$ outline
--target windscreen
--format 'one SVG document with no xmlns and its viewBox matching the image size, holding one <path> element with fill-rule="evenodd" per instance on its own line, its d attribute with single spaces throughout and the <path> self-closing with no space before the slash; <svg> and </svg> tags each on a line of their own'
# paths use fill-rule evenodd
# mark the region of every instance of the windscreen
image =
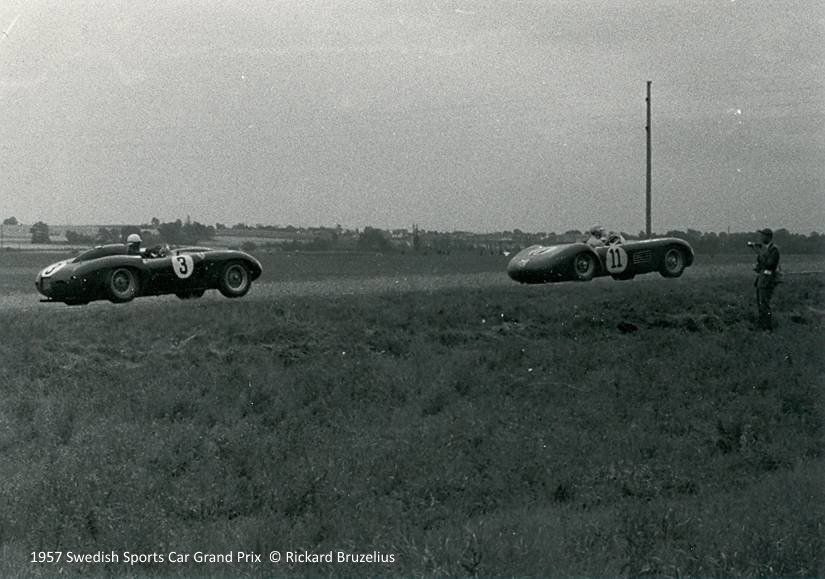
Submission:
<svg viewBox="0 0 825 579">
<path fill-rule="evenodd" d="M 126 250 L 125 246 L 120 244 L 113 245 L 99 246 L 88 250 L 78 255 L 73 261 L 73 262 L 77 263 L 111 255 L 125 254 Z"/>
</svg>

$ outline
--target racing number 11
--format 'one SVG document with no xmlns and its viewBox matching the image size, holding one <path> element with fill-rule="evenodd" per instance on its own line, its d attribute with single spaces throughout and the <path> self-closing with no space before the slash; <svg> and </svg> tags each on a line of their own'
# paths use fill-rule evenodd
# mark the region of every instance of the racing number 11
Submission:
<svg viewBox="0 0 825 579">
<path fill-rule="evenodd" d="M 623 266 L 622 261 L 622 257 L 621 252 L 617 250 L 619 249 L 613 248 L 608 249 L 608 255 L 611 261 L 608 269 L 611 270 L 618 269 L 622 269 Z"/>
</svg>

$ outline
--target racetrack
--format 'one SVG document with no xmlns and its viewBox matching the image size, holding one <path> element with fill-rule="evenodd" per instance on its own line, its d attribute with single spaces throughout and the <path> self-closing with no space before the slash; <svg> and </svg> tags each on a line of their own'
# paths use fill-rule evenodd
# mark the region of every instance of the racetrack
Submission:
<svg viewBox="0 0 825 579">
<path fill-rule="evenodd" d="M 295 274 L 280 267 L 269 269 L 264 257 L 264 275 L 256 282 L 244 301 L 254 301 L 301 297 L 324 297 L 415 292 L 431 292 L 464 288 L 473 289 L 512 287 L 516 291 L 529 287 L 545 287 L 548 292 L 555 288 L 574 286 L 582 290 L 583 286 L 575 282 L 537 286 L 523 286 L 509 279 L 504 270 L 505 261 L 500 258 L 479 264 L 480 268 L 502 267 L 498 270 L 442 273 L 444 266 L 422 273 L 393 271 L 406 256 L 397 256 L 397 261 L 384 257 L 376 264 L 374 256 L 366 255 L 362 260 L 370 260 L 371 269 L 364 268 L 357 272 L 348 274 L 320 269 L 309 275 L 306 270 Z M 43 309 L 79 309 L 61 304 L 40 302 L 41 296 L 33 288 L 33 282 L 40 266 L 15 265 L 3 267 L 0 288 L 7 291 L 0 296 L 0 309 L 38 310 Z M 665 279 L 656 274 L 641 275 L 630 281 L 617 282 L 609 278 L 596 278 L 590 284 L 633 284 L 646 283 L 667 284 L 675 287 L 699 279 L 720 279 L 728 277 L 740 284 L 747 285 L 747 278 L 752 275 L 747 262 L 723 260 L 702 263 L 701 258 L 677 280 Z M 787 280 L 797 275 L 825 275 L 825 261 L 815 256 L 794 255 L 783 258 L 783 271 Z M 163 303 L 181 303 L 174 295 L 136 299 L 130 306 L 150 307 Z M 198 302 L 225 300 L 217 291 L 210 291 Z M 87 308 L 111 305 L 104 301 L 91 303 Z M 54 254 L 46 254 L 44 264 L 56 259 Z M 444 261 L 438 256 L 431 256 L 432 262 Z"/>
<path fill-rule="evenodd" d="M 241 299 L 245 301 L 256 301 L 305 296 L 310 297 L 324 297 L 392 293 L 437 291 L 447 289 L 466 288 L 500 287 L 514 284 L 504 273 L 496 272 L 487 273 L 434 275 L 421 274 L 398 277 L 383 276 L 348 279 L 335 279 L 329 278 L 318 280 L 292 281 L 272 281 L 256 282 L 248 295 Z M 69 307 L 59 303 L 40 303 L 41 296 L 36 292 L 17 291 L 0 296 L 0 309 L 16 308 L 21 309 L 39 309 Z M 150 307 L 160 303 L 181 303 L 175 296 L 168 295 L 137 299 L 130 306 Z M 227 300 L 218 291 L 209 291 L 198 302 Z M 90 303 L 87 307 L 98 307 L 112 304 L 103 301 Z"/>
</svg>

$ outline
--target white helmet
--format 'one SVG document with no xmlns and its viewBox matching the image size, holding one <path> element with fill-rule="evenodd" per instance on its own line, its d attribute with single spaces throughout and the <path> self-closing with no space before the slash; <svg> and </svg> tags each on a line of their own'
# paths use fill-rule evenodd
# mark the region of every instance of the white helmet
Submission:
<svg viewBox="0 0 825 579">
<path fill-rule="evenodd" d="M 135 244 L 140 244 L 142 241 L 140 235 L 136 234 L 137 233 L 133 233 L 127 236 L 126 243 L 130 245 Z"/>
</svg>

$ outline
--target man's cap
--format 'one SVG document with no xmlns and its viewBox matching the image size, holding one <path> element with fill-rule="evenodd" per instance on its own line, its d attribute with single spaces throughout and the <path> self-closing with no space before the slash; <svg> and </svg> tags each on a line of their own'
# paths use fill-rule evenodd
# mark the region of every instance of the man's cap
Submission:
<svg viewBox="0 0 825 579">
<path fill-rule="evenodd" d="M 769 228 L 765 228 L 758 231 L 761 235 L 762 234 L 773 237 L 773 231 Z"/>
<path fill-rule="evenodd" d="M 133 233 L 128 236 L 126 240 L 127 244 L 133 244 L 137 243 L 138 244 L 142 242 L 141 237 L 137 234 Z"/>
</svg>

